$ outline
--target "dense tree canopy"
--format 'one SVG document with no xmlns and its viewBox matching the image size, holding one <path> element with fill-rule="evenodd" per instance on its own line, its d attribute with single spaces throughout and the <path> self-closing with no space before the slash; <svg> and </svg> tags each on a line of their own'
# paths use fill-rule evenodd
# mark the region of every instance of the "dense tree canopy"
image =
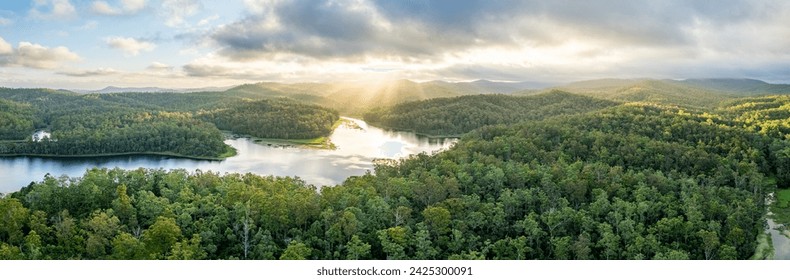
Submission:
<svg viewBox="0 0 790 280">
<path fill-rule="evenodd" d="M 215 124 L 218 128 L 263 138 L 300 139 L 308 139 L 330 135 L 334 124 L 339 118 L 338 112 L 315 105 L 307 105 L 284 99 L 269 100 L 265 99 L 256 101 L 243 101 L 230 106 L 208 111 L 198 111 L 199 118 Z"/>
<path fill-rule="evenodd" d="M 364 114 L 364 120 L 372 124 L 394 129 L 415 131 L 419 133 L 431 135 L 459 135 L 483 126 L 497 124 L 511 124 L 528 120 L 538 120 L 553 116 L 575 114 L 593 111 L 617 105 L 615 102 L 576 95 L 558 91 L 554 91 L 549 93 L 525 97 L 521 97 L 502 95 L 477 95 L 448 98 L 438 98 L 421 101 L 408 102 L 389 107 L 382 107 L 376 108 Z"/>
<path fill-rule="evenodd" d="M 778 185 L 788 185 L 782 154 L 789 146 L 786 138 L 753 130 L 726 115 L 659 105 L 627 104 L 588 113 L 506 125 L 485 126 L 466 135 L 452 149 L 433 155 L 419 154 L 392 164 L 377 165 L 375 174 L 353 177 L 339 185 L 317 189 L 298 179 L 187 171 L 92 169 L 81 178 L 48 177 L 0 200 L 0 259 L 71 259 L 317 259 L 747 259 L 754 253 L 757 237 L 763 230 L 766 194 Z"/>
<path fill-rule="evenodd" d="M 86 156 L 128 153 L 154 153 L 203 158 L 219 158 L 233 154 L 232 148 L 223 143 L 225 137 L 218 128 L 261 137 L 293 139 L 314 138 L 329 135 L 338 116 L 337 112 L 314 105 L 308 105 L 284 99 L 251 101 L 225 93 L 125 93 L 80 95 L 72 92 L 41 89 L 0 89 L 0 155 L 31 155 Z M 42 141 L 33 141 L 30 136 L 37 128 L 51 132 L 51 139 Z"/>
</svg>

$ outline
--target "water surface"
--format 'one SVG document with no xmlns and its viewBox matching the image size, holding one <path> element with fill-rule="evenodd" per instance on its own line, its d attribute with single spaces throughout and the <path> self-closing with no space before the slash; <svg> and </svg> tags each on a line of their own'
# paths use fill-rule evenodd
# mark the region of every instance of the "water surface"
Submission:
<svg viewBox="0 0 790 280">
<path fill-rule="evenodd" d="M 330 137 L 337 149 L 331 150 L 297 147 L 286 147 L 256 143 L 248 138 L 229 139 L 224 142 L 237 149 L 239 155 L 220 161 L 195 160 L 160 156 L 128 156 L 85 158 L 46 158 L 26 157 L 0 158 L 0 193 L 7 193 L 17 190 L 33 181 L 41 181 L 47 173 L 56 176 L 66 175 L 73 177 L 82 176 L 86 170 L 94 167 L 131 169 L 144 168 L 184 169 L 192 171 L 197 169 L 226 173 L 253 173 L 263 175 L 288 176 L 297 176 L 309 183 L 317 186 L 338 184 L 350 176 L 361 175 L 368 170 L 372 171 L 374 159 L 395 159 L 418 153 L 437 151 L 451 146 L 456 139 L 434 139 L 422 137 L 413 133 L 388 131 L 368 125 L 364 121 L 347 118 L 357 124 L 360 128 L 344 125 L 336 129 Z"/>
</svg>

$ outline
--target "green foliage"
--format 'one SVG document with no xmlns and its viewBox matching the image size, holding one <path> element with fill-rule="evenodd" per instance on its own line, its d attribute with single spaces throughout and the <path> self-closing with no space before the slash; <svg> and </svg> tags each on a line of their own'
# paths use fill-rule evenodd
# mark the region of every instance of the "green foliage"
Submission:
<svg viewBox="0 0 790 280">
<path fill-rule="evenodd" d="M 218 128 L 262 138 L 301 139 L 315 138 L 329 135 L 333 128 L 333 124 L 340 118 L 336 111 L 313 105 L 307 105 L 284 99 L 271 100 L 243 101 L 231 106 L 208 111 L 201 111 L 197 113 L 201 119 L 214 123 Z"/>
<path fill-rule="evenodd" d="M 735 93 L 728 91 L 723 91 L 716 87 L 698 85 L 681 81 L 640 79 L 631 80 L 621 79 L 604 79 L 600 80 L 581 81 L 554 88 L 572 93 L 622 102 L 644 102 L 687 107 L 711 108 L 716 106 L 719 102 L 736 97 Z M 531 91 L 526 91 L 515 95 L 528 95 L 535 94 Z"/>
<path fill-rule="evenodd" d="M 790 148 L 786 134 L 780 129 L 762 132 L 763 122 L 784 119 L 781 111 L 747 121 L 748 106 L 771 110 L 775 105 L 747 105 L 741 104 L 729 103 L 714 111 L 645 104 L 626 104 L 580 114 L 551 113 L 519 123 L 483 126 L 468 133 L 449 150 L 432 155 L 420 154 L 389 164 L 376 166 L 375 172 L 350 178 L 342 184 L 317 189 L 298 179 L 176 170 L 88 170 L 81 179 L 47 177 L 0 200 L 0 258 L 13 259 L 418 259 L 745 259 L 754 255 L 757 240 L 762 239 L 766 194 L 790 183 L 786 174 Z"/>
<path fill-rule="evenodd" d="M 483 126 L 497 124 L 511 124 L 529 120 L 538 120 L 554 116 L 575 114 L 593 111 L 616 105 L 618 103 L 555 91 L 549 93 L 525 97 L 521 97 L 502 95 L 478 95 L 449 98 L 439 98 L 420 101 L 402 103 L 392 107 L 374 109 L 364 114 L 364 119 L 372 124 L 400 130 L 412 130 L 422 134 L 435 135 L 459 135 Z"/>
<path fill-rule="evenodd" d="M 295 241 L 291 241 L 283 253 L 280 257 L 280 260 L 305 260 L 309 258 L 312 250 L 307 246 L 303 243 Z"/>
<path fill-rule="evenodd" d="M 314 105 L 308 105 L 284 99 L 250 101 L 228 93 L 134 93 L 77 95 L 73 93 L 38 89 L 0 89 L 0 155 L 87 156 L 121 154 L 160 154 L 202 158 L 214 158 L 227 157 L 232 149 L 223 142 L 225 137 L 217 127 L 235 132 L 270 138 L 315 138 L 329 135 L 338 116 L 335 111 Z M 29 138 L 37 127 L 51 132 L 51 138 L 40 141 L 33 141 Z"/>
<path fill-rule="evenodd" d="M 0 140 L 19 140 L 24 139 L 30 136 L 34 129 L 34 124 L 33 111 L 30 105 L 15 102 L 8 100 L 0 99 Z"/>
<path fill-rule="evenodd" d="M 149 258 L 157 259 L 162 258 L 167 255 L 182 236 L 181 228 L 176 223 L 175 219 L 162 217 L 160 216 L 150 228 L 144 231 L 142 239 L 144 243 Z M 176 256 L 184 255 L 184 253 L 179 252 Z M 183 246 L 179 246 L 179 251 L 181 251 Z"/>
</svg>

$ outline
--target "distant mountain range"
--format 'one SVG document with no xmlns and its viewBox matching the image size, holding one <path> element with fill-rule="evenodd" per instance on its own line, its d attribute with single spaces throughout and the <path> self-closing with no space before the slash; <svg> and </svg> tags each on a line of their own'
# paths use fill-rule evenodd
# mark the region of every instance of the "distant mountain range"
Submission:
<svg viewBox="0 0 790 280">
<path fill-rule="evenodd" d="M 526 90 L 513 93 L 515 95 L 532 95 L 557 90 L 612 100 L 630 102 L 647 102 L 667 104 L 688 105 L 704 107 L 713 106 L 724 100 L 737 97 L 777 94 L 790 94 L 790 85 L 784 84 L 770 84 L 763 81 L 750 79 L 694 79 L 680 80 L 630 79 L 597 79 L 570 83 L 565 85 L 538 90 Z"/>
<path fill-rule="evenodd" d="M 183 89 L 173 88 L 147 87 L 121 87 L 109 86 L 99 90 L 72 90 L 72 91 L 85 94 L 90 93 L 98 93 L 102 94 L 111 93 L 142 92 L 151 93 L 157 93 L 174 92 L 178 93 L 195 92 L 209 92 L 213 91 L 217 92 L 226 90 L 232 88 L 232 86 L 224 87 L 214 87 L 192 88 L 187 88 Z"/>
<path fill-rule="evenodd" d="M 265 82 L 228 87 L 215 87 L 180 89 L 152 87 L 118 87 L 110 86 L 100 90 L 84 91 L 75 91 L 83 94 L 92 93 L 102 94 L 136 92 L 158 93 L 173 92 L 179 93 L 192 92 L 216 92 L 228 96 L 253 99 L 276 97 L 284 97 L 334 108 L 344 114 L 359 115 L 370 108 L 395 105 L 404 102 L 435 98 L 485 94 L 533 95 L 557 90 L 616 101 L 637 102 L 670 103 L 703 107 L 717 104 L 723 100 L 736 97 L 775 94 L 790 94 L 790 84 L 771 84 L 763 81 L 751 79 L 689 79 L 685 80 L 629 79 L 597 79 L 558 85 L 535 82 L 505 82 L 482 80 L 467 82 L 453 82 L 439 81 L 417 82 L 406 80 L 399 80 L 380 82 L 287 83 Z"/>
</svg>

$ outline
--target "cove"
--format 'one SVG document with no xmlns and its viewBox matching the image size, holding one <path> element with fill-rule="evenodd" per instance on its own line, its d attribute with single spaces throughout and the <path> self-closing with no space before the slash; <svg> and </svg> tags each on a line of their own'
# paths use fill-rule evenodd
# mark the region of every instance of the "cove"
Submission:
<svg viewBox="0 0 790 280">
<path fill-rule="evenodd" d="M 149 156 L 139 155 L 104 157 L 69 158 L 10 157 L 0 158 L 0 194 L 16 191 L 34 181 L 41 181 L 45 175 L 79 177 L 88 169 L 96 167 L 101 168 L 118 168 L 131 170 L 139 168 L 200 170 L 224 173 L 252 173 L 262 175 L 287 176 L 296 176 L 311 184 L 318 186 L 339 184 L 348 177 L 361 175 L 368 171 L 373 171 L 374 159 L 397 159 L 424 152 L 429 153 L 448 148 L 458 140 L 451 138 L 427 138 L 408 132 L 390 131 L 369 125 L 362 120 L 345 118 L 357 125 L 341 125 L 328 137 L 337 148 L 332 150 L 289 146 L 272 145 L 243 137 L 226 139 L 225 143 L 237 149 L 238 155 L 219 161 L 196 160 L 163 156 Z"/>
</svg>

